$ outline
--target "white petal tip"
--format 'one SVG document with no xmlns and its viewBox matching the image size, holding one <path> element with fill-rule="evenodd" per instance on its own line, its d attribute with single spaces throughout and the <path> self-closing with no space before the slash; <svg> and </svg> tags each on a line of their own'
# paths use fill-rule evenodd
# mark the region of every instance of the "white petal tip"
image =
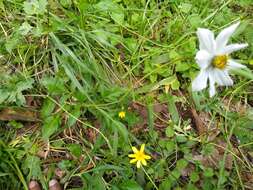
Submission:
<svg viewBox="0 0 253 190">
<path fill-rule="evenodd" d="M 247 43 L 245 43 L 241 45 L 244 45 L 244 48 L 248 47 L 249 44 Z"/>
</svg>

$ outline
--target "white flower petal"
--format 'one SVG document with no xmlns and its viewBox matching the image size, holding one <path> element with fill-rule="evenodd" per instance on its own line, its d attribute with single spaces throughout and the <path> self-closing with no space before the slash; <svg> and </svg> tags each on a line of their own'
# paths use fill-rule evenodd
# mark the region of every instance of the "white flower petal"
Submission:
<svg viewBox="0 0 253 190">
<path fill-rule="evenodd" d="M 212 56 L 205 50 L 199 50 L 196 55 L 195 58 L 196 61 L 200 68 L 205 69 L 211 64 Z"/>
<path fill-rule="evenodd" d="M 229 59 L 228 62 L 227 68 L 230 69 L 247 68 L 246 67 L 246 66 L 236 62 L 237 61 L 235 61 L 231 59 Z"/>
<path fill-rule="evenodd" d="M 233 85 L 233 81 L 230 76 L 229 77 L 228 71 L 224 71 L 224 77 L 223 82 L 225 86 L 232 86 Z"/>
<path fill-rule="evenodd" d="M 244 44 L 233 44 L 226 46 L 218 51 L 219 54 L 229 54 L 235 51 L 237 51 L 241 49 L 245 48 L 249 45 L 246 43 Z"/>
<path fill-rule="evenodd" d="M 224 29 L 220 32 L 216 38 L 216 44 L 218 49 L 221 49 L 225 47 L 229 39 L 235 31 L 238 26 L 239 26 L 240 22 L 238 22 Z"/>
<path fill-rule="evenodd" d="M 197 35 L 199 40 L 199 44 L 200 50 L 205 50 L 212 54 L 214 54 L 215 48 L 216 48 L 216 44 L 214 38 L 214 33 L 211 31 L 207 29 L 202 28 L 198 28 L 197 33 Z"/>
<path fill-rule="evenodd" d="M 217 69 L 212 69 L 212 75 L 214 80 L 219 86 L 223 86 L 222 76 L 219 74 L 219 70 Z"/>
<path fill-rule="evenodd" d="M 230 77 L 227 70 L 214 69 L 213 73 L 214 79 L 218 84 L 220 86 L 231 86 L 233 85 L 233 81 Z"/>
<path fill-rule="evenodd" d="M 209 70 L 201 70 L 197 77 L 193 80 L 192 85 L 192 90 L 194 91 L 198 91 L 202 90 L 207 87 L 208 71 Z"/>
<path fill-rule="evenodd" d="M 209 74 L 209 96 L 212 97 L 214 96 L 216 92 L 215 87 L 215 81 L 210 71 Z"/>
</svg>

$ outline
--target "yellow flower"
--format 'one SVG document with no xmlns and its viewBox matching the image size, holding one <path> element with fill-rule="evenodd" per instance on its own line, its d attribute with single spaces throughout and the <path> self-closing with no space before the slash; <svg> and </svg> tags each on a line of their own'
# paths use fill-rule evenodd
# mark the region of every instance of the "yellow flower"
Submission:
<svg viewBox="0 0 253 190">
<path fill-rule="evenodd" d="M 132 149 L 134 153 L 135 154 L 129 154 L 128 157 L 132 158 L 134 158 L 130 160 L 130 163 L 134 163 L 137 162 L 136 164 L 138 169 L 139 167 L 140 169 L 141 164 L 142 165 L 146 166 L 147 164 L 146 160 L 152 159 L 151 158 L 150 156 L 145 154 L 144 152 L 145 146 L 145 144 L 142 144 L 140 150 L 136 150 L 138 149 L 136 147 L 132 147 Z"/>
<path fill-rule="evenodd" d="M 126 114 L 126 112 L 124 111 L 120 111 L 118 114 L 118 116 L 122 119 L 124 119 Z"/>
</svg>

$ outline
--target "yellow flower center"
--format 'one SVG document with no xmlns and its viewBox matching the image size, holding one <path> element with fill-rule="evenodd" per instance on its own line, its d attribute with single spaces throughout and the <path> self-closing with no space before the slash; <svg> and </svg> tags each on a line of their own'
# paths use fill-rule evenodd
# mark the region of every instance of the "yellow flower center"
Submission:
<svg viewBox="0 0 253 190">
<path fill-rule="evenodd" d="M 142 161 L 140 160 L 145 160 L 145 156 L 144 152 L 139 151 L 135 154 L 136 158 L 135 156 L 136 159 Z"/>
<path fill-rule="evenodd" d="M 120 111 L 118 115 L 121 119 L 125 118 L 126 112 L 122 111 L 121 112 Z"/>
<path fill-rule="evenodd" d="M 216 68 L 220 69 L 224 69 L 227 64 L 228 58 L 228 56 L 226 55 L 217 55 L 219 56 L 215 56 L 212 61 L 212 65 Z"/>
</svg>

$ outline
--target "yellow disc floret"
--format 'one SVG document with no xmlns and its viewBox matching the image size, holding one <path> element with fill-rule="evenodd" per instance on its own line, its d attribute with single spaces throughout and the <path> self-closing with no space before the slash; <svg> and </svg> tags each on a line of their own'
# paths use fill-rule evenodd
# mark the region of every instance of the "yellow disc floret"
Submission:
<svg viewBox="0 0 253 190">
<path fill-rule="evenodd" d="M 212 61 L 212 65 L 216 68 L 220 69 L 224 69 L 227 64 L 228 58 L 228 56 L 226 55 L 218 55 L 214 57 Z"/>
</svg>

